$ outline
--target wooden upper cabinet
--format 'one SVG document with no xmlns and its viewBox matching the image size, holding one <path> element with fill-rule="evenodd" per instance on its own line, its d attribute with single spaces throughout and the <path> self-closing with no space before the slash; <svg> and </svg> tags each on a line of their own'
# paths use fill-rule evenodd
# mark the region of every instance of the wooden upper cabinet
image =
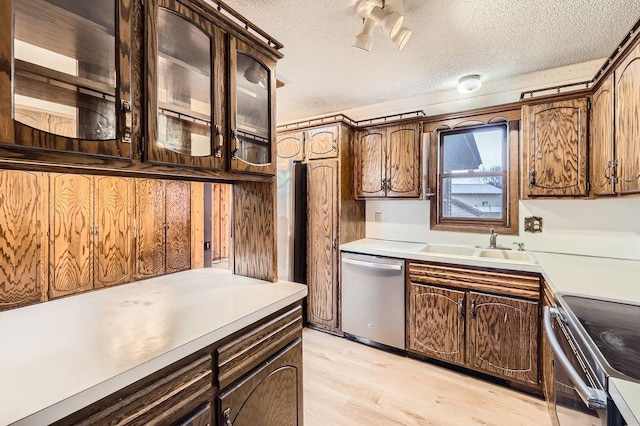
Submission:
<svg viewBox="0 0 640 426">
<path fill-rule="evenodd" d="M 390 127 L 386 129 L 387 137 L 387 192 L 386 197 L 391 198 L 412 198 L 419 197 L 421 190 L 420 186 L 421 182 L 421 158 L 420 149 L 421 145 L 419 124 L 409 124 Z"/>
<path fill-rule="evenodd" d="M 383 129 L 358 132 L 355 150 L 355 192 L 356 198 L 376 198 L 385 196 L 386 180 L 386 164 L 385 153 L 386 131 Z"/>
<path fill-rule="evenodd" d="M 50 228 L 49 289 L 49 297 L 53 298 L 80 292 L 94 288 L 94 231 L 93 178 L 89 176 L 64 174 L 50 174 Z"/>
<path fill-rule="evenodd" d="M 582 197 L 587 195 L 587 98 L 533 105 L 525 105 L 522 109 L 522 153 L 523 157 L 522 168 L 523 198 L 546 197 Z"/>
<path fill-rule="evenodd" d="M 307 130 L 305 133 L 305 137 L 306 159 L 309 160 L 319 159 L 338 158 L 338 148 L 340 133 L 340 128 L 337 124 L 333 126 L 327 126 L 319 128 Z"/>
<path fill-rule="evenodd" d="M 468 292 L 467 303 L 468 334 L 467 355 L 467 361 L 470 366 L 510 379 L 514 379 L 536 385 L 538 384 L 538 325 L 539 321 L 537 301 L 528 301 L 474 292 Z"/>
<path fill-rule="evenodd" d="M 145 3 L 146 37 L 147 140 L 146 159 L 150 162 L 194 167 L 206 169 L 222 169 L 226 160 L 226 79 L 225 64 L 227 60 L 225 32 L 210 21 L 184 4 L 174 0 L 150 0 Z"/>
<path fill-rule="evenodd" d="M 94 230 L 95 240 L 95 287 L 97 288 L 129 282 L 133 279 L 133 246 L 132 219 L 133 211 L 132 206 L 134 190 L 133 180 L 128 178 L 95 176 L 95 213 L 96 217 Z"/>
<path fill-rule="evenodd" d="M 49 216 L 46 210 L 46 189 L 48 185 L 42 173 L 0 170 L 0 255 L 3 260 L 3 266 L 0 270 L 0 311 L 40 302 L 46 300 L 48 252 L 48 241 L 46 237 Z"/>
<path fill-rule="evenodd" d="M 356 198 L 417 198 L 421 193 L 421 147 L 420 126 L 417 122 L 380 128 L 370 129 L 359 132 L 354 150 L 355 154 L 355 192 Z"/>
<path fill-rule="evenodd" d="M 163 181 L 148 179 L 137 179 L 136 184 L 136 226 L 137 230 L 136 245 L 136 262 L 135 275 L 136 279 L 150 278 L 163 274 L 165 269 L 165 197 Z"/>
<path fill-rule="evenodd" d="M 190 269 L 191 265 L 191 211 L 190 206 L 191 198 L 190 191 L 191 187 L 189 182 L 173 181 L 165 182 L 166 236 L 166 272 L 169 273 Z"/>
<path fill-rule="evenodd" d="M 435 358 L 463 365 L 465 358 L 465 292 L 452 290 L 420 284 L 410 283 L 408 297 L 408 350 Z"/>
<path fill-rule="evenodd" d="M 308 203 L 307 248 L 308 322 L 334 329 L 339 328 L 338 297 L 338 206 L 339 202 L 338 187 L 338 160 L 310 161 L 308 168 Z"/>
<path fill-rule="evenodd" d="M 304 141 L 305 131 L 296 131 L 292 132 L 282 133 L 277 136 L 277 154 L 278 158 L 286 159 L 294 161 L 300 161 L 304 160 Z"/>
<path fill-rule="evenodd" d="M 93 0 L 89 8 L 86 2 L 33 0 L 17 0 L 0 2 L 0 15 L 7 18 L 4 23 L 9 29 L 12 15 L 14 19 L 13 33 L 10 29 L 0 34 L 0 60 L 14 67 L 4 67 L 0 75 L 0 141 L 27 147 L 103 156 L 111 158 L 130 159 L 132 154 L 131 143 L 131 97 L 132 0 Z"/>
<path fill-rule="evenodd" d="M 271 174 L 275 173 L 276 147 L 274 141 L 276 133 L 274 116 L 275 112 L 275 61 L 257 49 L 234 37 L 230 37 L 230 68 L 229 72 L 230 90 L 230 126 L 232 131 L 231 150 L 231 171 Z"/>
<path fill-rule="evenodd" d="M 640 193 L 640 122 L 638 118 L 640 111 L 640 62 L 640 41 L 636 46 L 619 66 L 615 69 L 615 120 L 615 151 L 616 155 L 615 176 L 615 184 L 616 192 L 621 194 Z"/>
<path fill-rule="evenodd" d="M 590 179 L 591 193 L 594 195 L 609 195 L 614 193 L 614 182 L 613 173 L 615 173 L 614 162 L 614 151 L 613 116 L 614 110 L 613 75 L 606 79 L 594 94 L 592 98 L 592 102 L 590 126 Z"/>
</svg>

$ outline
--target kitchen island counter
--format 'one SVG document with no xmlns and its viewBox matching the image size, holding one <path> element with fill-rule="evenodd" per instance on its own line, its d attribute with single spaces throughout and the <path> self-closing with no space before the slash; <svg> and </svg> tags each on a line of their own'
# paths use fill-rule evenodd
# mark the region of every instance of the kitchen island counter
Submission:
<svg viewBox="0 0 640 426">
<path fill-rule="evenodd" d="M 0 392 L 0 424 L 47 424 L 62 418 L 248 326 L 304 298 L 307 293 L 306 286 L 283 281 L 272 283 L 235 275 L 220 269 L 195 269 L 8 311 L 0 313 L 0 375 L 1 379 Z"/>
</svg>

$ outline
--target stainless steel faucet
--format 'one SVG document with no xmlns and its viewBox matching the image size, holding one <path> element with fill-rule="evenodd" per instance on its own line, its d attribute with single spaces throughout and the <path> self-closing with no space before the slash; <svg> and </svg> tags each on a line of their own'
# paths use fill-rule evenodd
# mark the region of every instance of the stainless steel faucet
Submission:
<svg viewBox="0 0 640 426">
<path fill-rule="evenodd" d="M 493 249 L 497 248 L 496 244 L 496 240 L 498 235 L 493 228 L 491 228 L 490 233 L 490 241 L 489 248 L 493 248 Z"/>
</svg>

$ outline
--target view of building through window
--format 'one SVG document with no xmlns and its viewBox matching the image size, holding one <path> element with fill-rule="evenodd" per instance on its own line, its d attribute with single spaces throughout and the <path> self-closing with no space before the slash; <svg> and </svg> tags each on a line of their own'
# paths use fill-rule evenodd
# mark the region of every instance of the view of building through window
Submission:
<svg viewBox="0 0 640 426">
<path fill-rule="evenodd" d="M 502 220 L 505 216 L 505 192 L 503 187 L 506 177 L 506 139 L 507 129 L 506 125 L 499 125 L 448 132 L 441 135 L 440 147 L 441 159 L 440 167 L 441 213 L 441 218 L 480 219 L 491 219 Z"/>
</svg>

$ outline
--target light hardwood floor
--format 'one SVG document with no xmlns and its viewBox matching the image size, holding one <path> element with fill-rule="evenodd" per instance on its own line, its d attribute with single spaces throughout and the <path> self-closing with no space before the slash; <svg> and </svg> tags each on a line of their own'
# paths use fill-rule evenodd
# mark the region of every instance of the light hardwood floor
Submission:
<svg viewBox="0 0 640 426">
<path fill-rule="evenodd" d="M 306 426 L 347 425 L 351 426 L 364 425 L 526 425 L 545 426 L 550 425 L 549 415 L 544 401 L 508 388 L 437 366 L 386 352 L 344 339 L 306 328 L 303 334 L 304 366 L 304 422 Z"/>
</svg>

